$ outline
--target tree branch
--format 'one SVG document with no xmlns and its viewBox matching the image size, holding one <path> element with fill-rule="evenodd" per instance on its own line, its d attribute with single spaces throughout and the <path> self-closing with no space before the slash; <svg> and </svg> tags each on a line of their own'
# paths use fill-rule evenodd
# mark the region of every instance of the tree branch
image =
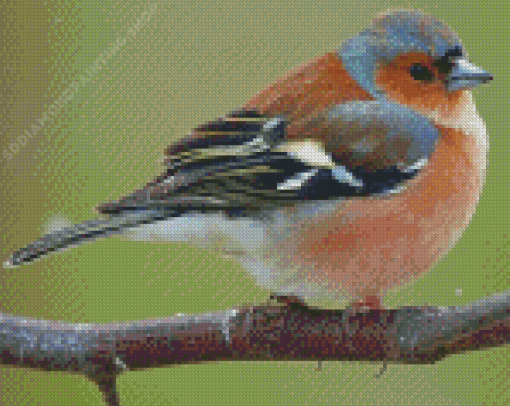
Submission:
<svg viewBox="0 0 510 406">
<path fill-rule="evenodd" d="M 328 310 L 307 307 L 304 303 L 286 298 L 260 306 L 247 306 L 216 313 L 197 315 L 179 315 L 167 318 L 127 323 L 95 324 L 76 324 L 27 318 L 0 313 L 0 363 L 52 371 L 67 371 L 83 374 L 97 384 L 107 404 L 111 406 L 120 404 L 115 384 L 117 375 L 125 371 L 175 364 L 201 363 L 206 361 L 261 360 L 289 361 L 294 360 L 347 360 L 426 364 L 434 363 L 451 354 L 508 344 L 510 339 L 510 292 L 504 292 L 465 306 L 443 307 L 415 307 L 362 311 L 354 309 Z"/>
</svg>

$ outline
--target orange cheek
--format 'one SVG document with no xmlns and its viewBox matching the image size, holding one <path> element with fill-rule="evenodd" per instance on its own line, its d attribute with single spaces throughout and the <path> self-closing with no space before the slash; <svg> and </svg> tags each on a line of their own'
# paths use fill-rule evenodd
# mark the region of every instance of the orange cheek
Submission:
<svg viewBox="0 0 510 406">
<path fill-rule="evenodd" d="M 409 67 L 413 64 L 407 60 L 399 61 L 380 67 L 377 72 L 375 78 L 376 85 L 385 91 L 388 97 L 396 101 L 401 104 L 409 106 L 422 113 L 428 114 L 437 110 L 447 112 L 453 110 L 458 104 L 462 95 L 462 91 L 451 92 L 447 92 L 442 82 L 436 80 L 430 83 L 416 80 L 410 75 Z M 437 78 L 437 70 L 431 66 L 426 60 L 421 63 L 430 69 Z M 414 60 L 413 63 L 420 63 Z"/>
<path fill-rule="evenodd" d="M 406 69 L 396 69 L 392 66 L 388 65 L 379 70 L 375 80 L 378 87 L 382 88 L 390 98 L 402 104 L 412 106 L 421 112 L 428 112 L 436 110 L 441 105 L 447 103 L 444 87 L 438 83 L 425 84 L 412 78 Z"/>
</svg>

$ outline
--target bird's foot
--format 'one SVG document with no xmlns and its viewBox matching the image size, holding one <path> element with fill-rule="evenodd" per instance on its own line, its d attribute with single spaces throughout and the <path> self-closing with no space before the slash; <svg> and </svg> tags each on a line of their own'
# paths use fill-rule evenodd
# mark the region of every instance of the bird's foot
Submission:
<svg viewBox="0 0 510 406">
<path fill-rule="evenodd" d="M 348 307 L 348 308 L 352 308 L 356 310 L 364 311 L 375 310 L 380 310 L 384 308 L 382 305 L 381 299 L 377 296 L 366 296 L 362 301 L 358 301 L 351 303 Z"/>
</svg>

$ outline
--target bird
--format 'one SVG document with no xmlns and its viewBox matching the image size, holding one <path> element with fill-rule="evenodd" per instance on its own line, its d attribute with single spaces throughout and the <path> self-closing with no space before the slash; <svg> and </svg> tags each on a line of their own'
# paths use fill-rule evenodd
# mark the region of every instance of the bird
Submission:
<svg viewBox="0 0 510 406">
<path fill-rule="evenodd" d="M 337 304 L 379 309 L 386 292 L 420 278 L 451 250 L 471 221 L 485 182 L 488 146 L 485 123 L 478 114 L 471 89 L 494 79 L 490 73 L 470 62 L 459 36 L 445 23 L 421 11 L 398 9 L 378 14 L 370 26 L 335 49 L 289 71 L 238 108 L 198 127 L 165 150 L 164 171 L 138 190 L 97 207 L 100 218 L 50 232 L 11 255 L 3 267 L 16 267 L 83 243 L 115 235 L 135 241 L 185 241 L 200 247 L 214 247 L 225 256 L 237 259 L 258 284 L 283 298 L 296 298 L 303 303 L 334 299 Z"/>
</svg>

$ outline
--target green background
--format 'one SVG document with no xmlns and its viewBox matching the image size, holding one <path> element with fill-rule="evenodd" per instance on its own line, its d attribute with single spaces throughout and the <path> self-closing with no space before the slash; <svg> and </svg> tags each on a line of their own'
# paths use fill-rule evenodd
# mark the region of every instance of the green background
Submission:
<svg viewBox="0 0 510 406">
<path fill-rule="evenodd" d="M 95 205 L 127 194 L 161 172 L 164 146 L 187 134 L 194 127 L 234 109 L 291 68 L 331 50 L 367 26 L 378 12 L 397 7 L 419 8 L 448 22 L 463 40 L 472 61 L 493 73 L 495 81 L 474 91 L 479 111 L 486 121 L 491 144 L 486 187 L 471 225 L 453 251 L 425 277 L 386 298 L 385 305 L 462 305 L 510 287 L 509 188 L 508 118 L 507 97 L 509 88 L 508 23 L 510 3 L 463 1 L 159 1 L 154 14 L 128 39 L 128 31 L 155 1 L 0 1 L 0 172 L 0 242 L 2 263 L 14 250 L 41 236 L 45 222 L 54 215 L 66 215 L 72 223 L 92 218 Z M 0 270 L 1 311 L 33 317 L 81 322 L 105 322 L 162 317 L 177 313 L 207 312 L 267 300 L 269 292 L 259 288 L 235 261 L 220 259 L 214 252 L 195 249 L 185 244 L 156 245 L 111 239 L 83 246 L 20 269 Z M 373 378 L 381 364 L 350 362 L 325 362 L 320 373 L 315 362 L 229 362 L 125 373 L 118 380 L 123 405 L 357 404 L 474 405 L 509 405 L 510 352 L 506 347 L 450 357 L 434 366 L 391 365 L 381 380 Z M 79 376 L 0 367 L 1 405 L 102 405 L 101 397 L 94 384 Z M 114 48 L 117 38 L 128 40 L 99 69 L 77 87 L 68 99 L 23 146 L 18 140 L 69 87 L 93 66 L 99 55 Z M 3 154 L 14 141 L 21 148 L 8 160 Z"/>
</svg>

